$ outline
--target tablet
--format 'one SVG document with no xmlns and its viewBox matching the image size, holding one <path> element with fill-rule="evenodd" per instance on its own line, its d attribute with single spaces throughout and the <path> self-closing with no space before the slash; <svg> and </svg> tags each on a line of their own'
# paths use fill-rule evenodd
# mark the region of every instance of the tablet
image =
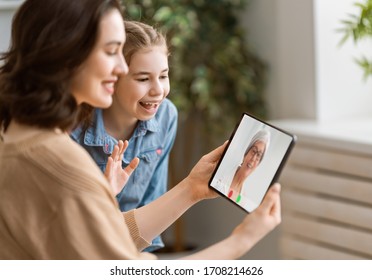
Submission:
<svg viewBox="0 0 372 280">
<path fill-rule="evenodd" d="M 247 113 L 243 113 L 241 118 L 232 134 L 219 162 L 216 167 L 209 182 L 209 186 L 233 203 L 249 213 L 256 209 L 262 201 L 269 187 L 278 180 L 281 171 L 296 141 L 296 136 L 261 120 Z"/>
</svg>

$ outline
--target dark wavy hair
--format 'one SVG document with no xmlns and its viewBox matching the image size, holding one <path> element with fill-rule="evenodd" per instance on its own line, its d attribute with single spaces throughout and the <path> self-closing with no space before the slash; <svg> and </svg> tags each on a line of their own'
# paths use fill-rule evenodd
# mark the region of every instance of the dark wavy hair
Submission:
<svg viewBox="0 0 372 280">
<path fill-rule="evenodd" d="M 97 41 L 99 24 L 103 15 L 113 8 L 123 12 L 119 0 L 26 0 L 17 11 L 12 22 L 11 44 L 8 51 L 2 54 L 0 58 L 4 63 L 0 68 L 0 124 L 5 132 L 12 119 L 23 124 L 47 128 L 60 128 L 64 130 L 71 128 L 86 115 L 90 113 L 91 108 L 87 104 L 79 106 L 69 90 L 70 81 L 77 68 L 87 59 Z"/>
</svg>

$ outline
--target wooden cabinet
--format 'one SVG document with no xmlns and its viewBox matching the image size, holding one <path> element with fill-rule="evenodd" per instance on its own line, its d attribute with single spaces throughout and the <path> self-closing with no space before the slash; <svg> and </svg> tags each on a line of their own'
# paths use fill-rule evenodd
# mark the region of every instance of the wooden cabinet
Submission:
<svg viewBox="0 0 372 280">
<path fill-rule="evenodd" d="M 372 259 L 372 120 L 361 120 L 339 123 L 318 124 L 310 122 L 296 121 L 279 121 L 274 124 L 298 135 L 298 141 L 282 174 L 280 181 L 282 185 L 282 222 L 279 239 L 281 259 Z"/>
</svg>

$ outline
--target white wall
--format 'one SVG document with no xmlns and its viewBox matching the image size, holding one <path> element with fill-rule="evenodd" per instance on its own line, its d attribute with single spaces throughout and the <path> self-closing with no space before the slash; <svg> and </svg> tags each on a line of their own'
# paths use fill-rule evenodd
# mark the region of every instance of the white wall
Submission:
<svg viewBox="0 0 372 280">
<path fill-rule="evenodd" d="M 14 13 L 17 8 L 23 1 L 1 0 L 0 1 L 0 52 L 3 52 L 7 50 L 9 45 L 11 29 L 11 23 Z"/>
<path fill-rule="evenodd" d="M 269 108 L 269 119 L 309 119 L 323 122 L 368 116 L 372 116 L 372 77 L 364 83 L 362 70 L 354 63 L 354 58 L 363 54 L 372 58 L 372 47 L 369 41 L 356 45 L 350 40 L 340 47 L 339 43 L 343 35 L 335 30 L 342 27 L 341 20 L 347 18 L 349 13 L 356 14 L 359 10 L 353 5 L 358 0 L 250 0 L 246 11 L 242 15 L 242 21 L 247 31 L 248 42 L 260 57 L 268 63 L 269 69 L 266 96 Z M 277 242 L 279 227 L 254 248 L 248 258 L 274 258 L 278 257 Z"/>
<path fill-rule="evenodd" d="M 311 119 L 316 117 L 315 83 L 314 68 L 313 25 L 312 0 L 304 0 L 300 1 L 296 0 L 250 0 L 246 11 L 242 16 L 242 20 L 247 30 L 247 36 L 248 42 L 260 57 L 267 62 L 269 67 L 267 91 L 267 100 L 269 108 L 270 118 L 276 118 L 288 117 L 293 118 L 302 117 Z"/>
<path fill-rule="evenodd" d="M 267 98 L 271 119 L 287 118 L 303 118 L 324 121 L 335 119 L 372 115 L 372 110 L 368 109 L 372 103 L 372 78 L 366 82 L 362 82 L 362 71 L 355 63 L 353 59 L 358 53 L 367 55 L 372 50 L 370 41 L 356 47 L 351 40 L 341 47 L 338 46 L 343 34 L 336 32 L 338 28 L 342 27 L 340 20 L 347 18 L 348 13 L 357 13 L 358 11 L 353 4 L 354 0 L 259 0 L 251 0 L 247 10 L 242 16 L 247 32 L 249 42 L 255 50 L 270 65 L 267 90 Z"/>
<path fill-rule="evenodd" d="M 344 35 L 336 30 L 342 27 L 341 20 L 348 19 L 348 13 L 358 14 L 359 10 L 354 4 L 355 0 L 317 0 L 314 2 L 315 18 L 315 36 L 316 85 L 317 101 L 318 112 L 317 116 L 319 120 L 333 120 L 359 117 L 372 116 L 372 78 L 363 83 L 363 70 L 355 63 L 354 58 L 366 55 L 372 58 L 372 40 L 363 42 L 362 44 L 355 45 L 352 40 L 347 41 L 345 45 L 339 46 L 340 39 Z"/>
</svg>

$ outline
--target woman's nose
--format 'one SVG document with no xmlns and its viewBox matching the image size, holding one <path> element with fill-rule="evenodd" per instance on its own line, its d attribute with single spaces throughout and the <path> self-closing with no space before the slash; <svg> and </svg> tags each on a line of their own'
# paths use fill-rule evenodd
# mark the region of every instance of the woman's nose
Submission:
<svg viewBox="0 0 372 280">
<path fill-rule="evenodd" d="M 114 71 L 116 75 L 120 75 L 124 74 L 125 75 L 127 74 L 129 70 L 128 65 L 123 55 L 120 55 L 118 58 L 117 64 Z"/>
</svg>

